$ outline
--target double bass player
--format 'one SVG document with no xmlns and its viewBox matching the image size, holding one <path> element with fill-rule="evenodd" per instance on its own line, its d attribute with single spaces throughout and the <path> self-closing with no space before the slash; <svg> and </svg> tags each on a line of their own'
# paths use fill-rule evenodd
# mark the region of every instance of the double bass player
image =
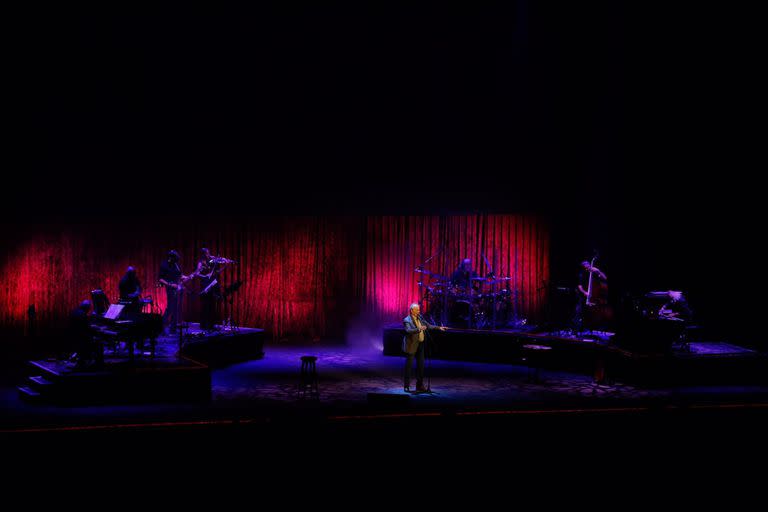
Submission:
<svg viewBox="0 0 768 512">
<path fill-rule="evenodd" d="M 606 330 L 611 324 L 613 317 L 608 300 L 608 279 L 605 273 L 594 265 L 597 255 L 590 261 L 582 261 L 578 281 L 579 300 L 577 305 L 576 320 L 576 329 L 581 332 L 585 331 Z"/>
</svg>

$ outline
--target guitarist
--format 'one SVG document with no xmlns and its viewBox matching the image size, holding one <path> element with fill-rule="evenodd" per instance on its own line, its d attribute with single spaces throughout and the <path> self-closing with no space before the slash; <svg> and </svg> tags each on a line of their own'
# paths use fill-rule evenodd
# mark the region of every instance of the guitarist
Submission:
<svg viewBox="0 0 768 512">
<path fill-rule="evenodd" d="M 158 281 L 164 285 L 166 291 L 167 303 L 165 311 L 162 319 L 164 329 L 171 334 L 175 333 L 181 319 L 182 296 L 183 284 L 192 277 L 186 276 L 181 271 L 179 255 L 174 249 L 168 252 L 167 259 L 161 264 L 158 277 Z"/>
</svg>

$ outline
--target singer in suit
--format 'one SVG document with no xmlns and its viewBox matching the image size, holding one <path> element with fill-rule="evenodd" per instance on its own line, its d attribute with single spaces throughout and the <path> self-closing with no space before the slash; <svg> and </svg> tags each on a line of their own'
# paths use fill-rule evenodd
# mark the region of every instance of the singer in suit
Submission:
<svg viewBox="0 0 768 512">
<path fill-rule="evenodd" d="M 404 390 L 410 393 L 410 377 L 415 355 L 417 362 L 417 392 L 424 392 L 428 390 L 423 386 L 424 372 L 424 349 L 425 331 L 428 329 L 434 329 L 445 330 L 445 327 L 438 327 L 427 323 L 420 314 L 420 306 L 415 303 L 410 305 L 409 315 L 403 319 L 405 334 L 403 341 L 403 350 L 407 355 L 404 374 Z"/>
</svg>

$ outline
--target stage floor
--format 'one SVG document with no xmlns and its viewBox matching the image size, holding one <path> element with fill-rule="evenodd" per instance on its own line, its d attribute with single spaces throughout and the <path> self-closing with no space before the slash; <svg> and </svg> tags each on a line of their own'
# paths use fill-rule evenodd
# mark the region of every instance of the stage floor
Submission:
<svg viewBox="0 0 768 512">
<path fill-rule="evenodd" d="M 28 404 L 21 401 L 15 387 L 16 381 L 3 383 L 0 416 L 1 429 L 16 429 L 35 426 L 100 425 L 106 428 L 117 423 L 141 426 L 162 420 L 164 424 L 179 422 L 244 421 L 288 419 L 308 414 L 324 418 L 353 417 L 402 410 L 411 413 L 472 414 L 480 412 L 626 410 L 630 408 L 650 409 L 743 404 L 768 404 L 768 384 L 685 385 L 649 388 L 618 381 L 610 385 L 597 385 L 590 375 L 542 369 L 540 382 L 529 382 L 528 367 L 522 365 L 433 360 L 429 362 L 429 373 L 434 394 L 408 395 L 402 391 L 403 358 L 383 356 L 381 346 L 351 347 L 345 345 L 311 344 L 296 346 L 275 343 L 267 345 L 264 357 L 211 370 L 211 394 L 209 403 L 168 403 L 74 407 Z M 320 397 L 319 401 L 298 399 L 300 359 L 304 354 L 317 356 Z"/>
</svg>

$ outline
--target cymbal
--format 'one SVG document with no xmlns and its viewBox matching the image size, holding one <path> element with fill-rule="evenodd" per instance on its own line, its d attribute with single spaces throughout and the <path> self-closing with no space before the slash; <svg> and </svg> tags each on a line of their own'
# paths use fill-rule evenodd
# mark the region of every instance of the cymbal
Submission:
<svg viewBox="0 0 768 512">
<path fill-rule="evenodd" d="M 651 291 L 645 294 L 646 299 L 647 298 L 662 298 L 669 297 L 670 295 L 670 291 Z M 674 292 L 673 290 L 673 293 L 683 293 L 681 292 Z"/>
<path fill-rule="evenodd" d="M 432 278 L 444 281 L 446 280 L 446 277 L 440 274 L 428 271 L 423 269 L 417 268 L 413 272 L 420 273 L 421 273 Z"/>
<path fill-rule="evenodd" d="M 512 277 L 489 278 L 481 277 L 474 277 L 470 279 L 476 281 L 481 281 L 485 283 L 491 284 L 495 284 L 501 282 L 512 280 Z"/>
</svg>

